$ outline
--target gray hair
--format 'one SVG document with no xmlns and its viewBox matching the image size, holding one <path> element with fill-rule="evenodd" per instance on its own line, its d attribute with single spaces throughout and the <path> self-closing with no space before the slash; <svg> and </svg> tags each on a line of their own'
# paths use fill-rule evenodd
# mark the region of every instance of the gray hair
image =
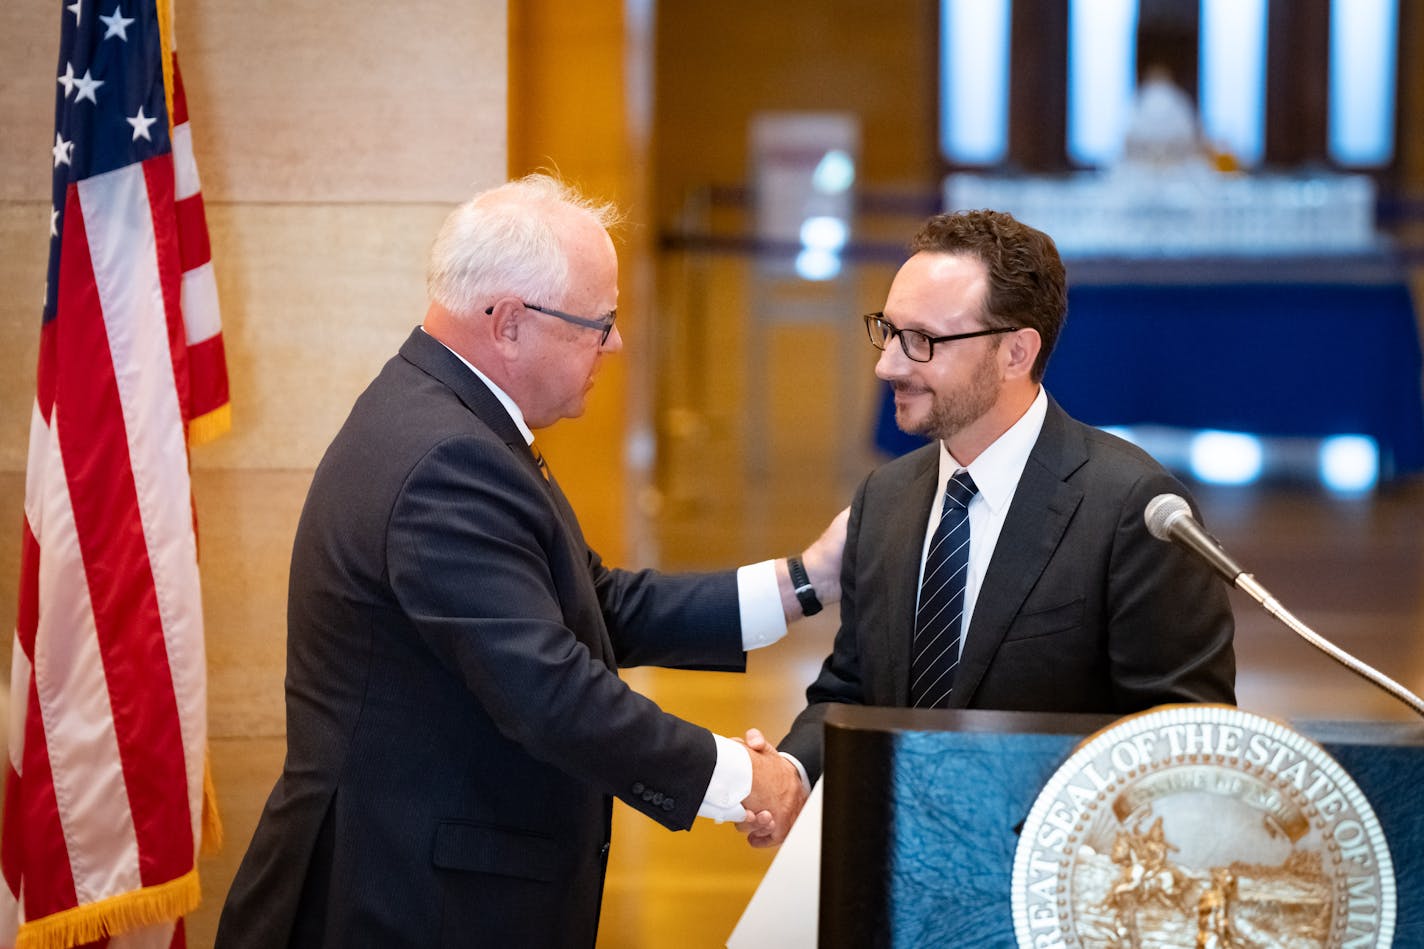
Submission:
<svg viewBox="0 0 1424 949">
<path fill-rule="evenodd" d="M 560 212 L 571 211 L 585 214 L 606 230 L 618 224 L 618 213 L 611 204 L 593 202 L 565 183 L 547 174 L 533 174 L 481 192 L 449 214 L 435 238 L 427 271 L 427 288 L 430 298 L 454 314 L 470 314 L 483 309 L 504 296 L 517 296 L 526 301 L 554 305 L 568 292 L 569 262 L 558 228 Z"/>
</svg>

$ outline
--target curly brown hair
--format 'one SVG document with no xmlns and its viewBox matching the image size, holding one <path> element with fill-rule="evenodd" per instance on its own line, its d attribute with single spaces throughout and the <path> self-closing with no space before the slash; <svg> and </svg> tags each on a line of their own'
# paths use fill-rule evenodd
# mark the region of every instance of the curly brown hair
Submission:
<svg viewBox="0 0 1424 949">
<path fill-rule="evenodd" d="M 1040 381 L 1067 315 L 1066 271 L 1052 239 L 1046 234 L 1015 219 L 1008 213 L 989 210 L 970 210 L 935 215 L 923 225 L 910 244 L 911 251 L 969 255 L 985 263 L 989 284 L 985 318 L 989 327 L 1008 326 L 1031 328 L 1037 331 L 1043 343 L 1030 375 L 1035 382 Z"/>
</svg>

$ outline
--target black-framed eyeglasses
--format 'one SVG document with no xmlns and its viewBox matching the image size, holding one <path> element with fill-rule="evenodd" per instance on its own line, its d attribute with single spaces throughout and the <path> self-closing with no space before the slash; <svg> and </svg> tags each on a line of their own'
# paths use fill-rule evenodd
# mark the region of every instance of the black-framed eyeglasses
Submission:
<svg viewBox="0 0 1424 949">
<path fill-rule="evenodd" d="M 1017 331 L 1020 327 L 1004 326 L 963 333 L 940 336 L 931 336 L 920 331 L 896 327 L 885 318 L 883 312 L 875 312 L 863 317 L 871 343 L 879 350 L 884 350 L 892 338 L 898 336 L 903 351 L 910 360 L 924 363 L 932 360 L 935 344 Z"/>
<path fill-rule="evenodd" d="M 542 313 L 572 324 L 601 331 L 599 346 L 604 346 L 615 324 L 617 313 L 615 309 L 602 318 L 592 319 L 573 315 L 548 307 L 528 303 L 521 301 L 521 305 L 527 309 Z M 486 308 L 486 315 L 492 315 L 494 305 Z"/>
</svg>

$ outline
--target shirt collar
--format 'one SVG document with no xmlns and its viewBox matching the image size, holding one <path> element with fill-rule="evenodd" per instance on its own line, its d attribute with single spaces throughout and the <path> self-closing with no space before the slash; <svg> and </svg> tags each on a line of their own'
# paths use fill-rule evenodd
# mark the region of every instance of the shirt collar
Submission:
<svg viewBox="0 0 1424 949">
<path fill-rule="evenodd" d="M 534 437 L 531 429 L 526 424 L 522 412 L 512 398 L 480 370 L 461 355 L 439 340 L 432 336 L 438 342 L 448 350 L 477 376 L 493 394 L 505 409 L 525 440 L 526 444 L 533 445 Z"/>
<path fill-rule="evenodd" d="M 1037 395 L 1027 410 L 1015 423 L 980 454 L 967 468 L 982 497 L 992 511 L 997 512 L 1010 503 L 1028 459 L 1041 431 L 1046 416 L 1047 406 L 1046 390 L 1040 385 Z M 940 447 L 939 494 L 943 494 L 945 486 L 952 475 L 963 467 L 949 453 L 941 440 Z"/>
</svg>

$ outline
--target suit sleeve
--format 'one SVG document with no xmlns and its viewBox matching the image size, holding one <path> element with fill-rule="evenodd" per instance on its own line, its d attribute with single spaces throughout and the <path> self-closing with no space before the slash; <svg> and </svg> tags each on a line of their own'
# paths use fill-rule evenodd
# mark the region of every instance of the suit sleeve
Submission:
<svg viewBox="0 0 1424 949">
<path fill-rule="evenodd" d="M 1126 711 L 1179 702 L 1235 703 L 1234 621 L 1224 586 L 1210 568 L 1180 548 L 1152 537 L 1145 527 L 1142 511 L 1154 496 L 1168 491 L 1190 498 L 1186 488 L 1165 472 L 1152 472 L 1134 483 L 1121 509 L 1113 540 L 1108 582 L 1107 646 L 1115 708 Z"/>
<path fill-rule="evenodd" d="M 589 551 L 589 563 L 603 614 L 620 668 L 648 665 L 670 668 L 744 672 L 747 658 L 742 646 L 737 581 L 735 571 L 700 574 L 666 575 L 653 570 L 629 571 L 605 567 L 596 553 Z"/>
<path fill-rule="evenodd" d="M 463 435 L 440 442 L 412 469 L 394 507 L 387 534 L 387 563 L 392 587 L 403 611 L 440 662 L 460 677 L 503 734 L 534 756 L 609 794 L 675 830 L 689 827 L 704 795 L 717 758 L 711 732 L 662 711 L 656 704 L 627 687 L 610 667 L 589 651 L 601 631 L 579 637 L 566 623 L 562 600 L 587 601 L 596 616 L 598 599 L 587 571 L 557 571 L 550 564 L 567 531 L 536 479 L 502 444 Z M 668 793 L 656 806 L 637 795 L 633 786 L 655 782 Z"/>
</svg>

